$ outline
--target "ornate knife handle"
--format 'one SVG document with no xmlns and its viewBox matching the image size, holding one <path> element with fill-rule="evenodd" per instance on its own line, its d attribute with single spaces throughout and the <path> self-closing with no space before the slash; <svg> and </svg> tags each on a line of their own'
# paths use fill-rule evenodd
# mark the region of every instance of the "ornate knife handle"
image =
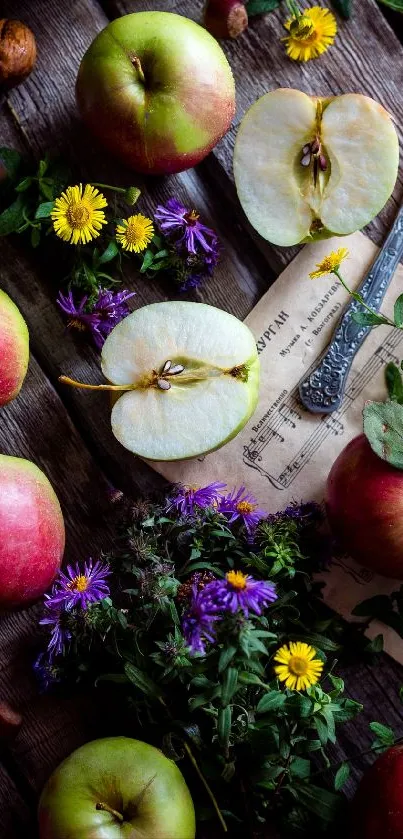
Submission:
<svg viewBox="0 0 403 839">
<path fill-rule="evenodd" d="M 318 365 L 299 386 L 300 399 L 305 407 L 313 413 L 330 413 L 339 408 L 341 404 L 348 374 L 355 355 L 370 331 L 370 327 L 357 324 L 352 318 L 353 313 L 366 311 L 358 301 L 351 299 L 343 313 L 326 352 Z M 377 312 L 403 253 L 403 205 L 397 215 L 392 228 L 382 248 L 358 290 L 367 304 Z"/>
</svg>

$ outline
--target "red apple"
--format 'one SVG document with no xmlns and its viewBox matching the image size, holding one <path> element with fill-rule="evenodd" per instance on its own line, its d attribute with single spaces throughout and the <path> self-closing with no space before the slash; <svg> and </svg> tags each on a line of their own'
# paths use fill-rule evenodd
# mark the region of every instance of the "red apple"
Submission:
<svg viewBox="0 0 403 839">
<path fill-rule="evenodd" d="M 0 608 L 8 608 L 29 603 L 41 596 L 51 584 L 60 566 L 63 555 L 65 540 L 64 520 L 56 494 L 44 473 L 33 463 L 22 458 L 0 455 Z"/>
<path fill-rule="evenodd" d="M 245 7 L 245 3 L 240 0 L 207 0 L 204 15 L 204 25 L 209 32 L 217 38 L 236 38 L 248 27 L 248 15 Z"/>
<path fill-rule="evenodd" d="M 10 298 L 4 291 L 0 290 L 0 407 L 14 399 L 19 393 L 27 371 L 29 356 L 29 336 L 27 326 L 19 310 Z"/>
<path fill-rule="evenodd" d="M 403 746 L 394 746 L 378 757 L 374 764 L 364 774 L 352 803 L 352 822 L 351 839 L 403 839 Z"/>
<path fill-rule="evenodd" d="M 83 119 L 104 146 L 126 164 L 141 172 L 152 174 L 170 174 L 194 166 L 205 157 L 229 128 L 235 111 L 235 87 L 230 67 L 220 45 L 204 28 L 182 16 L 165 12 L 139 12 L 115 19 L 97 36 L 82 60 L 77 81 L 77 101 Z"/>
<path fill-rule="evenodd" d="M 40 839 L 195 839 L 195 816 L 192 798 L 178 766 L 158 749 L 144 742 L 123 737 L 110 737 L 89 742 L 71 754 L 55 771 L 47 783 L 41 797 L 39 805 L 39 827 Z"/>
<path fill-rule="evenodd" d="M 342 548 L 363 565 L 376 572 L 388 577 L 403 579 L 403 472 L 384 461 L 373 452 L 367 439 L 363 434 L 352 440 L 339 455 L 332 467 L 327 482 L 327 510 L 330 523 L 335 536 Z"/>
</svg>

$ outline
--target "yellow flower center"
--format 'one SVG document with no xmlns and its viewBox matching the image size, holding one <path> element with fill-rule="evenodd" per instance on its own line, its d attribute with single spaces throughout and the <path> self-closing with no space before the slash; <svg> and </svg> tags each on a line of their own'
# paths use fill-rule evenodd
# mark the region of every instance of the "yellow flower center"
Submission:
<svg viewBox="0 0 403 839">
<path fill-rule="evenodd" d="M 301 15 L 291 21 L 289 30 L 291 35 L 294 39 L 303 41 L 308 39 L 315 34 L 315 27 L 313 21 L 308 17 L 304 15 Z"/>
<path fill-rule="evenodd" d="M 295 655 L 289 659 L 288 666 L 290 672 L 297 676 L 302 676 L 306 674 L 310 663 L 308 659 Z"/>
<path fill-rule="evenodd" d="M 83 323 L 77 319 L 73 318 L 72 318 L 68 320 L 67 324 L 68 328 L 73 328 L 82 331 L 86 331 L 86 327 L 84 323 Z"/>
<path fill-rule="evenodd" d="M 67 208 L 66 216 L 71 228 L 80 230 L 85 227 L 88 223 L 90 219 L 90 212 L 87 206 L 80 202 L 73 203 Z"/>
<path fill-rule="evenodd" d="M 245 500 L 238 502 L 236 506 L 237 511 L 241 514 L 248 514 L 252 512 L 256 509 L 256 505 L 252 504 L 249 502 Z"/>
<path fill-rule="evenodd" d="M 192 226 L 194 226 L 198 220 L 200 216 L 199 215 L 193 208 L 191 211 L 187 213 L 184 217 L 188 224 Z"/>
<path fill-rule="evenodd" d="M 246 588 L 247 584 L 247 575 L 246 575 L 239 571 L 231 571 L 226 574 L 226 578 L 228 582 L 236 589 L 242 590 Z"/>
<path fill-rule="evenodd" d="M 87 590 L 89 583 L 89 578 L 84 575 L 79 575 L 74 578 L 70 582 L 67 587 L 72 591 L 83 592 Z"/>
<path fill-rule="evenodd" d="M 127 226 L 125 232 L 125 237 L 129 245 L 134 245 L 143 239 L 145 231 L 145 227 L 143 221 L 135 218 L 132 220 L 128 221 Z"/>
</svg>

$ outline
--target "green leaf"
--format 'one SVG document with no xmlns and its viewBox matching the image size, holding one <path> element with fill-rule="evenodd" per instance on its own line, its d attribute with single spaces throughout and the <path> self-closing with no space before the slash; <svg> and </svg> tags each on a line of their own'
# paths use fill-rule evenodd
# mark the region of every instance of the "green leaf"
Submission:
<svg viewBox="0 0 403 839">
<path fill-rule="evenodd" d="M 227 706 L 230 702 L 235 693 L 237 688 L 238 678 L 238 672 L 236 668 L 232 667 L 227 667 L 224 673 L 221 690 L 221 699 L 223 706 Z"/>
<path fill-rule="evenodd" d="M 329 707 L 332 711 L 334 722 L 345 722 L 354 719 L 363 709 L 363 705 L 351 699 L 347 698 L 342 700 L 342 704 L 331 703 Z"/>
<path fill-rule="evenodd" d="M 48 202 L 44 202 L 39 205 L 35 213 L 35 219 L 42 219 L 50 217 L 50 215 L 54 207 L 54 203 L 53 200 Z"/>
<path fill-rule="evenodd" d="M 344 761 L 341 765 L 337 771 L 334 780 L 334 788 L 337 792 L 342 788 L 347 781 L 350 775 L 350 767 L 348 763 Z"/>
<path fill-rule="evenodd" d="M 285 705 L 286 698 L 285 694 L 281 691 L 272 690 L 265 694 L 260 700 L 255 711 L 259 714 L 277 710 Z"/>
<path fill-rule="evenodd" d="M 100 265 L 105 264 L 113 260 L 117 255 L 119 251 L 117 244 L 114 240 L 111 240 L 106 248 L 101 255 L 97 258 L 97 264 Z"/>
<path fill-rule="evenodd" d="M 286 703 L 286 708 L 287 712 L 299 718 L 304 718 L 309 717 L 313 709 L 313 702 L 311 698 L 302 694 L 295 693 L 287 698 Z"/>
<path fill-rule="evenodd" d="M 292 776 L 297 777 L 303 780 L 309 778 L 310 774 L 311 767 L 311 763 L 309 759 L 297 756 L 292 759 L 290 766 L 290 772 Z"/>
<path fill-rule="evenodd" d="M 325 651 L 334 652 L 338 651 L 341 645 L 329 639 L 325 636 L 317 633 L 311 632 L 303 632 L 303 640 L 307 643 L 311 645 L 316 649 L 321 649 Z M 300 632 L 299 634 L 290 634 L 290 640 L 300 640 L 302 636 Z"/>
<path fill-rule="evenodd" d="M 144 254 L 142 263 L 140 269 L 140 273 L 144 273 L 149 269 L 153 262 L 154 256 L 153 250 L 147 249 Z"/>
<path fill-rule="evenodd" d="M 334 675 L 330 673 L 328 677 L 333 687 L 337 693 L 338 696 L 344 692 L 344 682 L 342 678 Z M 334 692 L 332 695 L 334 696 Z"/>
<path fill-rule="evenodd" d="M 385 375 L 386 385 L 388 390 L 389 398 L 393 401 L 403 404 L 403 381 L 401 373 L 398 367 L 393 362 L 389 362 L 385 368 Z"/>
<path fill-rule="evenodd" d="M 31 246 L 34 248 L 38 247 L 40 243 L 41 233 L 39 228 L 37 227 L 33 227 L 31 231 Z"/>
<path fill-rule="evenodd" d="M 0 147 L 0 181 L 2 181 L 2 177 L 1 170 L 4 169 L 6 176 L 5 181 L 9 184 L 15 183 L 22 162 L 22 158 L 18 151 L 7 147 Z"/>
<path fill-rule="evenodd" d="M 323 747 L 327 744 L 329 738 L 327 721 L 320 715 L 316 715 L 314 721 L 318 736 Z"/>
<path fill-rule="evenodd" d="M 43 180 L 42 179 L 39 183 L 39 187 L 41 195 L 42 195 L 47 199 L 50 201 L 53 201 L 55 197 L 55 189 L 53 185 L 48 184 Z"/>
<path fill-rule="evenodd" d="M 341 806 L 342 800 L 339 796 L 326 790 L 309 783 L 302 782 L 295 787 L 295 792 L 301 804 L 321 819 L 328 822 L 332 822 L 336 819 Z"/>
<path fill-rule="evenodd" d="M 367 644 L 365 648 L 365 652 L 368 653 L 378 654 L 382 652 L 384 648 L 384 639 L 382 634 L 378 634 Z"/>
<path fill-rule="evenodd" d="M 332 5 L 336 12 L 338 12 L 344 19 L 348 19 L 351 17 L 352 9 L 352 0 L 332 0 Z"/>
<path fill-rule="evenodd" d="M 403 406 L 397 402 L 389 401 L 384 403 L 372 402 L 366 404 L 363 411 L 364 425 L 364 432 L 374 452 L 380 457 L 395 467 L 403 469 Z"/>
<path fill-rule="evenodd" d="M 276 9 L 280 5 L 280 0 L 250 0 L 246 5 L 247 12 L 249 17 L 268 13 Z"/>
<path fill-rule="evenodd" d="M 124 666 L 125 673 L 130 682 L 131 682 L 140 690 L 147 695 L 156 698 L 161 698 L 162 694 L 160 689 L 156 683 L 152 680 L 141 670 L 133 665 L 129 662 L 126 662 Z"/>
<path fill-rule="evenodd" d="M 25 205 L 25 201 L 23 195 L 18 195 L 17 199 L 6 209 L 0 214 L 0 236 L 5 236 L 17 230 L 20 225 L 24 220 L 23 212 Z"/>
<path fill-rule="evenodd" d="M 48 160 L 44 159 L 40 160 L 38 170 L 38 177 L 41 178 L 44 176 L 48 168 Z"/>
<path fill-rule="evenodd" d="M 221 673 L 226 669 L 228 665 L 234 657 L 238 649 L 234 646 L 228 646 L 223 649 L 220 654 L 218 666 L 218 672 Z"/>
<path fill-rule="evenodd" d="M 110 682 L 118 684 L 127 684 L 128 679 L 125 675 L 121 674 L 110 674 L 106 673 L 101 675 L 96 679 L 95 684 L 95 688 L 99 682 L 104 681 Z"/>
<path fill-rule="evenodd" d="M 262 686 L 263 684 L 261 679 L 256 674 L 245 671 L 238 672 L 238 680 L 241 684 Z"/>
<path fill-rule="evenodd" d="M 386 746 L 392 746 L 395 742 L 395 735 L 393 731 L 390 727 L 377 722 L 370 722 L 369 727 L 374 734 L 381 743 Z"/>
<path fill-rule="evenodd" d="M 396 327 L 401 327 L 403 324 L 403 293 L 396 299 L 394 306 L 394 322 Z"/>
<path fill-rule="evenodd" d="M 385 5 L 394 10 L 399 12 L 403 12 L 403 0 L 378 0 L 381 2 Z"/>
<path fill-rule="evenodd" d="M 374 326 L 384 324 L 388 322 L 383 316 L 378 314 L 374 312 L 354 312 L 352 315 L 352 320 L 359 325 L 364 326 Z"/>
<path fill-rule="evenodd" d="M 224 748 L 228 748 L 230 733 L 231 729 L 232 713 L 231 708 L 232 707 L 228 706 L 220 709 L 218 713 L 217 723 L 217 727 L 218 737 L 220 743 Z"/>
<path fill-rule="evenodd" d="M 15 188 L 16 192 L 23 192 L 27 190 L 31 185 L 33 181 L 33 177 L 25 177 Z"/>
</svg>

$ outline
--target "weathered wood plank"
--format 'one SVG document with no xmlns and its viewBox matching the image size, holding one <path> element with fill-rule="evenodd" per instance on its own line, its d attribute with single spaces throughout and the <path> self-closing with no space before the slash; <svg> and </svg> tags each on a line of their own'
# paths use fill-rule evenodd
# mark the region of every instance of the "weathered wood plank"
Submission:
<svg viewBox="0 0 403 839">
<path fill-rule="evenodd" d="M 35 822 L 34 817 L 23 798 L 8 774 L 0 764 L 0 836 L 4 839 L 18 839 L 24 835 L 34 838 Z"/>
<path fill-rule="evenodd" d="M 335 45 L 317 60 L 302 64 L 288 60 L 281 39 L 284 35 L 283 24 L 286 14 L 284 6 L 269 14 L 252 19 L 248 29 L 237 40 L 220 42 L 234 72 L 237 94 L 237 113 L 232 128 L 213 151 L 208 160 L 214 174 L 218 178 L 217 162 L 222 166 L 230 182 L 233 182 L 232 167 L 233 149 L 238 126 L 243 114 L 255 100 L 269 90 L 279 87 L 293 87 L 315 95 L 335 95 L 346 92 L 361 92 L 378 100 L 394 115 L 401 141 L 403 137 L 403 48 L 382 14 L 375 0 L 368 0 L 364 3 L 355 3 L 355 13 L 350 21 L 339 21 L 339 34 Z M 195 0 L 191 4 L 183 0 L 106 0 L 107 13 L 117 15 L 149 9 L 178 12 L 201 23 L 204 0 Z M 377 244 L 381 242 L 393 219 L 397 206 L 403 197 L 403 174 L 400 172 L 393 198 L 378 217 L 369 226 L 367 232 Z M 293 249 L 274 249 L 280 262 L 288 263 L 294 254 Z M 324 7 L 329 3 L 320 2 Z"/>
</svg>

